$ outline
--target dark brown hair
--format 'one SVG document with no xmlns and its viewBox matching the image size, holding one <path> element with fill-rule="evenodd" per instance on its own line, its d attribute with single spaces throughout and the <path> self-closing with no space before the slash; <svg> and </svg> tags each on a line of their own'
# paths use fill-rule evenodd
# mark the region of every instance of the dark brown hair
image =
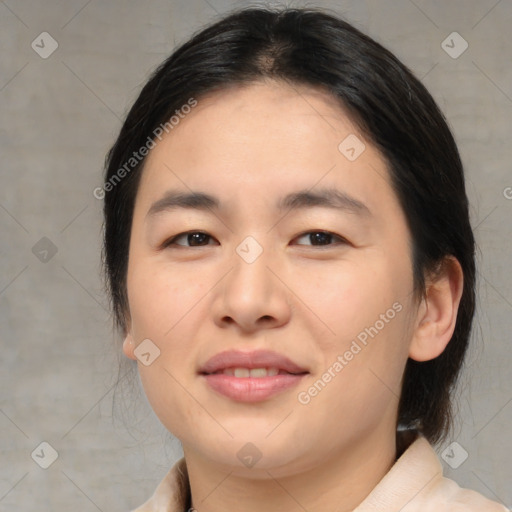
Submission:
<svg viewBox="0 0 512 512">
<path fill-rule="evenodd" d="M 192 97 L 198 100 L 205 95 L 233 85 L 241 85 L 271 79 L 321 88 L 328 91 L 387 160 L 392 184 L 408 222 L 412 240 L 414 291 L 418 298 L 425 295 L 425 276 L 451 254 L 460 262 L 464 275 L 464 287 L 453 337 L 444 352 L 434 360 L 423 362 L 408 360 L 404 374 L 397 426 L 418 428 L 432 443 L 443 439 L 451 424 L 451 394 L 462 365 L 469 339 L 475 306 L 475 285 L 474 236 L 470 225 L 463 170 L 456 144 L 442 113 L 425 87 L 393 54 L 340 18 L 323 10 L 250 8 L 231 13 L 207 27 L 178 48 L 154 72 L 132 107 L 106 160 L 105 183 L 110 183 L 138 149 L 154 138 L 154 131 L 168 120 Z M 128 311 L 126 281 L 130 235 L 135 199 L 144 162 L 143 158 L 110 187 L 104 189 L 104 263 L 107 284 L 117 327 L 124 333 Z"/>
</svg>

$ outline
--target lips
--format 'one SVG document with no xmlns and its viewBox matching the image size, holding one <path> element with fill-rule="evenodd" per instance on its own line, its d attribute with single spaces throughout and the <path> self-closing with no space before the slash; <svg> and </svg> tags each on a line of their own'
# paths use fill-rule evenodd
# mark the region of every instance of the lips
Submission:
<svg viewBox="0 0 512 512">
<path fill-rule="evenodd" d="M 306 368 L 302 367 L 288 358 L 275 352 L 269 351 L 262 351 L 245 352 L 232 350 L 219 353 L 210 359 L 200 368 L 199 373 L 209 389 L 236 402 L 243 402 L 248 403 L 261 402 L 292 388 L 297 386 L 300 382 L 309 372 Z"/>
<path fill-rule="evenodd" d="M 210 359 L 200 368 L 199 373 L 203 375 L 219 374 L 220 373 L 237 376 L 240 378 L 261 377 L 261 378 L 280 374 L 292 374 L 296 375 L 309 373 L 307 369 L 302 367 L 285 356 L 272 351 L 267 351 L 263 350 L 250 352 L 246 352 L 232 350 L 222 352 L 214 356 Z M 262 370 L 266 370 L 265 374 Z"/>
</svg>

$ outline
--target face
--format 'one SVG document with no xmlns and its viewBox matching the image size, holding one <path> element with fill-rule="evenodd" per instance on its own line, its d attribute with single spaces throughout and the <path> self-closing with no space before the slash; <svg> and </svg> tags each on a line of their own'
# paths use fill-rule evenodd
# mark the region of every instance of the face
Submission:
<svg viewBox="0 0 512 512">
<path fill-rule="evenodd" d="M 313 466 L 380 432 L 394 432 L 401 380 L 411 340 L 411 320 L 415 313 L 410 238 L 404 214 L 391 187 L 385 161 L 329 95 L 313 89 L 266 83 L 225 91 L 201 100 L 150 152 L 143 171 L 134 210 L 128 269 L 129 331 L 123 350 L 132 359 L 138 354 L 141 379 L 152 408 L 165 426 L 180 439 L 186 453 L 243 471 L 245 455 L 262 456 L 257 466 L 284 475 Z"/>
</svg>

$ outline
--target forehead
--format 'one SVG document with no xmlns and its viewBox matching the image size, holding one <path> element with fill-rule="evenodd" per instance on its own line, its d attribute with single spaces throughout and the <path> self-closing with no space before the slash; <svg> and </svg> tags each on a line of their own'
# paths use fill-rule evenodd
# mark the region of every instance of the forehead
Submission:
<svg viewBox="0 0 512 512">
<path fill-rule="evenodd" d="M 396 207 L 396 199 L 390 185 L 386 162 L 380 154 L 364 137 L 333 96 L 319 89 L 271 82 L 241 87 L 232 87 L 199 99 L 197 104 L 150 152 L 146 160 L 138 194 L 138 202 L 148 203 L 157 199 L 168 189 L 196 190 L 209 191 L 223 201 L 244 203 L 252 200 L 263 204 L 294 190 L 313 189 L 317 187 L 335 187 L 373 206 L 391 203 Z"/>
</svg>

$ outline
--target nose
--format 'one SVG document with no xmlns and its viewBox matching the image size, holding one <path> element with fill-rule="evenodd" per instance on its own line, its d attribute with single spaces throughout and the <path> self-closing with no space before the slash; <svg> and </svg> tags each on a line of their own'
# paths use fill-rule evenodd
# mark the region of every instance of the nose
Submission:
<svg viewBox="0 0 512 512">
<path fill-rule="evenodd" d="M 290 320 L 291 312 L 289 293 L 284 283 L 278 276 L 275 261 L 271 262 L 265 251 L 256 261 L 249 263 L 236 255 L 234 261 L 234 267 L 221 282 L 221 286 L 217 287 L 217 294 L 212 305 L 215 324 L 223 328 L 231 327 L 236 328 L 240 331 L 251 333 L 263 329 L 275 328 L 284 325 Z"/>
</svg>

